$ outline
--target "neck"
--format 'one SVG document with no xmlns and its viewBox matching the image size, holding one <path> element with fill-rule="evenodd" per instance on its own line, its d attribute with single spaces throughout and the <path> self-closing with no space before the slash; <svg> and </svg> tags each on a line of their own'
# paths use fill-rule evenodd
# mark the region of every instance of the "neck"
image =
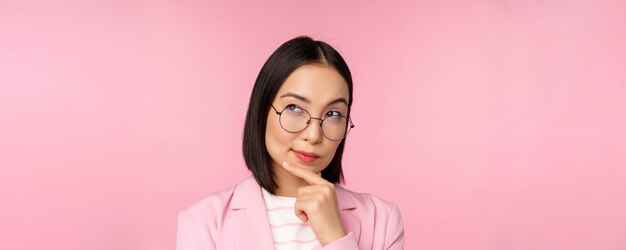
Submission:
<svg viewBox="0 0 626 250">
<path fill-rule="evenodd" d="M 276 190 L 275 195 L 280 196 L 293 197 L 297 197 L 297 190 L 301 187 L 311 185 L 303 179 L 292 174 L 288 172 L 280 166 L 274 164 L 273 169 L 278 183 L 278 187 Z"/>
</svg>

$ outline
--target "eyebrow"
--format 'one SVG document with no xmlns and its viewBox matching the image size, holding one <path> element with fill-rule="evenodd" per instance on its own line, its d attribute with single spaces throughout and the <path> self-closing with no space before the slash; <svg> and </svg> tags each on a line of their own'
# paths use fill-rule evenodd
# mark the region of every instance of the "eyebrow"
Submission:
<svg viewBox="0 0 626 250">
<path fill-rule="evenodd" d="M 280 98 L 288 97 L 292 97 L 300 100 L 308 104 L 312 103 L 311 102 L 310 100 L 303 96 L 288 92 L 288 93 L 281 95 Z M 341 97 L 340 97 L 328 103 L 327 106 L 329 106 L 338 103 L 344 103 L 347 107 L 348 105 L 347 101 L 345 98 Z"/>
</svg>

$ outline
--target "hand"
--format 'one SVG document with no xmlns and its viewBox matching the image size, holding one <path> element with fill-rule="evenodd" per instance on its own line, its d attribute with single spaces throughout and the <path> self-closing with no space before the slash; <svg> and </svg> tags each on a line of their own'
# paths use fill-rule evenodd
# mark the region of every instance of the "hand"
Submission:
<svg viewBox="0 0 626 250">
<path fill-rule="evenodd" d="M 324 179 L 319 175 L 307 169 L 296 165 L 283 162 L 282 167 L 294 175 L 303 179 L 311 185 L 298 188 L 295 209 L 296 216 L 306 223 L 308 221 L 317 238 L 323 246 L 328 244 L 345 236 L 346 234 L 341 223 L 340 218 L 338 204 L 334 185 Z"/>
</svg>

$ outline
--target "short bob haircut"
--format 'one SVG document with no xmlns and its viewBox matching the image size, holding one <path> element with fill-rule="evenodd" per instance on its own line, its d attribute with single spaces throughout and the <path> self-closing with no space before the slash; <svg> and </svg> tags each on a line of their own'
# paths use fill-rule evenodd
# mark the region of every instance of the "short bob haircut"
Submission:
<svg viewBox="0 0 626 250">
<path fill-rule="evenodd" d="M 274 195 L 278 185 L 272 167 L 272 160 L 267 150 L 265 142 L 266 124 L 270 106 L 280 88 L 289 75 L 300 66 L 311 64 L 322 64 L 334 67 L 347 83 L 349 92 L 348 109 L 348 117 L 350 117 L 350 110 L 353 99 L 353 89 L 351 73 L 345 61 L 335 49 L 323 41 L 316 41 L 306 36 L 299 36 L 284 43 L 269 57 L 261 69 L 256 79 L 251 95 L 247 112 L 243 136 L 243 154 L 247 167 L 253 174 L 258 184 Z M 342 168 L 342 156 L 346 137 L 340 143 L 333 158 L 329 164 L 322 172 L 322 177 L 332 183 L 344 183 L 344 178 Z"/>
</svg>

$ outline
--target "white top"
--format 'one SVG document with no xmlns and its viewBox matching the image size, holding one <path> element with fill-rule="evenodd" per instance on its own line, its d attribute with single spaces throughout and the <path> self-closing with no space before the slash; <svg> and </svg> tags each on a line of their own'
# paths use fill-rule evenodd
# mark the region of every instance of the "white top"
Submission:
<svg viewBox="0 0 626 250">
<path fill-rule="evenodd" d="M 276 250 L 299 249 L 297 250 L 304 249 L 308 250 L 313 249 L 321 245 L 308 223 L 303 223 L 295 214 L 295 207 L 296 197 L 291 197 L 277 196 L 273 195 L 263 188 L 262 187 L 262 192 L 273 237 L 274 245 Z"/>
</svg>

